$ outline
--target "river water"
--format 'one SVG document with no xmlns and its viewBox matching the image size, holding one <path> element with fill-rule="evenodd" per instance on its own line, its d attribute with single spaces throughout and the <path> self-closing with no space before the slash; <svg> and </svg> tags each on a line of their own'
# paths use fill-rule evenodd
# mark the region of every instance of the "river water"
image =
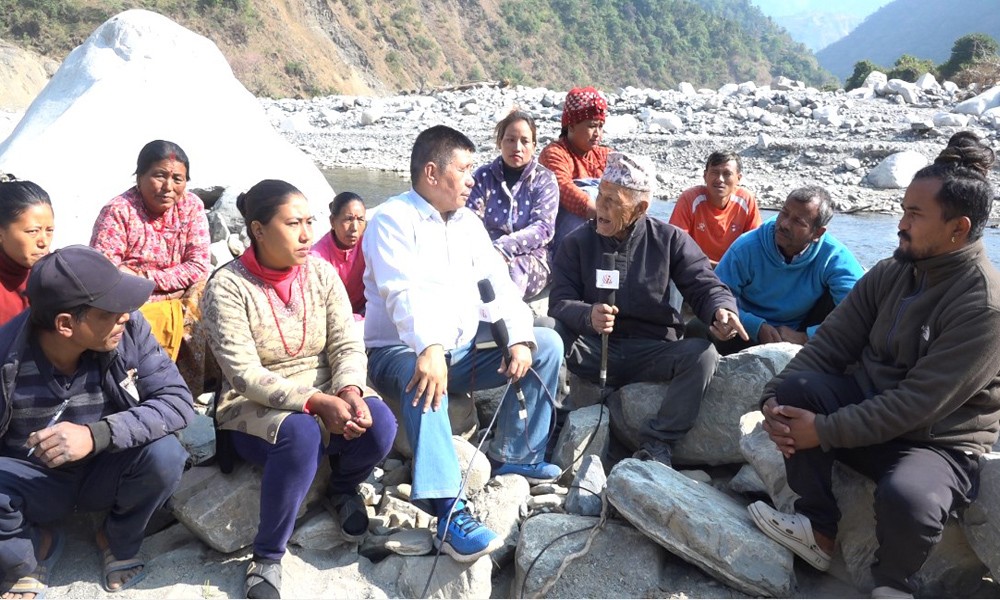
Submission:
<svg viewBox="0 0 1000 600">
<path fill-rule="evenodd" d="M 830 232 L 849 248 L 865 268 L 869 268 L 880 259 L 890 256 L 897 245 L 896 228 L 899 215 L 873 214 L 835 214 L 829 226 Z M 399 174 L 365 169 L 334 168 L 323 171 L 336 191 L 353 191 L 362 196 L 369 208 L 377 205 L 386 199 L 409 189 L 409 178 Z M 987 228 L 983 237 L 990 260 L 1000 269 L 1000 228 Z M 673 209 L 674 202 L 655 200 L 650 208 L 650 215 L 667 220 Z M 774 215 L 775 211 L 761 210 L 764 220 Z M 898 192 L 902 200 L 903 189 Z"/>
</svg>

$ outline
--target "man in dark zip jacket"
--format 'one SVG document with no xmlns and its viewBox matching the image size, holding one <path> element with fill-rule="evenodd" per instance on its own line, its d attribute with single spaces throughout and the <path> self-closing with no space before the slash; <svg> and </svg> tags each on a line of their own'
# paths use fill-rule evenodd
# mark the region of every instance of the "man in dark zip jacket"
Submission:
<svg viewBox="0 0 1000 600">
<path fill-rule="evenodd" d="M 875 586 L 873 597 L 913 597 L 913 578 L 940 537 L 950 513 L 969 504 L 977 489 L 978 458 L 996 442 L 1000 415 L 1000 355 L 995 348 L 1000 335 L 1000 276 L 987 258 L 981 238 L 994 196 L 984 174 L 993 161 L 993 152 L 967 135 L 951 142 L 934 164 L 919 171 L 904 195 L 895 256 L 877 263 L 828 317 L 816 335 L 766 387 L 761 398 L 766 430 L 784 456 L 789 485 L 799 496 L 795 514 L 782 514 L 760 501 L 749 506 L 752 518 L 763 531 L 820 570 L 829 568 L 840 514 L 832 489 L 831 470 L 835 458 L 876 482 L 875 504 L 877 549 L 872 570 Z"/>
<path fill-rule="evenodd" d="M 53 252 L 35 263 L 26 286 L 31 307 L 0 328 L 0 569 L 6 575 L 2 591 L 36 596 L 44 591 L 48 574 L 62 547 L 62 536 L 51 524 L 76 509 L 87 511 L 110 510 L 96 537 L 104 558 L 103 587 L 112 592 L 134 584 L 145 574 L 143 562 L 137 557 L 146 525 L 155 510 L 164 504 L 179 483 L 187 455 L 172 433 L 186 426 L 193 416 L 192 397 L 178 371 L 152 335 L 149 326 L 137 310 L 150 297 L 152 281 L 121 272 L 101 254 L 86 246 L 70 246 Z"/>
<path fill-rule="evenodd" d="M 596 220 L 579 227 L 562 242 L 553 266 L 553 285 L 549 300 L 549 316 L 555 318 L 565 343 L 567 368 L 581 378 L 598 381 L 602 349 L 601 335 L 608 335 L 607 382 L 613 388 L 640 381 L 671 381 L 670 389 L 656 416 L 647 423 L 640 440 L 621 440 L 638 449 L 634 457 L 672 466 L 672 446 L 694 425 L 704 393 L 715 372 L 720 355 L 707 339 L 683 339 L 684 324 L 678 311 L 670 305 L 668 287 L 671 280 L 715 336 L 722 340 L 749 339 L 737 315 L 737 303 L 729 289 L 717 278 L 706 256 L 685 231 L 646 216 L 655 180 L 655 170 L 649 158 L 611 152 L 598 190 Z M 618 282 L 615 303 L 606 302 L 599 288 L 596 275 L 605 253 L 614 253 Z M 621 405 L 612 402 L 612 424 Z"/>
</svg>

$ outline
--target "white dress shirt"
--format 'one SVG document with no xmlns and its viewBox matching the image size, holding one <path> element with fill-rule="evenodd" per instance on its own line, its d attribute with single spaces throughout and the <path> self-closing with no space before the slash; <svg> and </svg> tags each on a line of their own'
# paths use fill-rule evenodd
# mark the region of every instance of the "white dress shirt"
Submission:
<svg viewBox="0 0 1000 600">
<path fill-rule="evenodd" d="M 464 346 L 475 338 L 480 318 L 481 300 L 477 282 L 487 277 L 492 284 L 497 300 L 491 304 L 496 315 L 504 317 L 510 337 L 510 344 L 523 343 L 534 345 L 532 314 L 509 275 L 509 270 L 494 246 L 480 219 L 468 208 L 459 208 L 446 222 L 436 209 L 412 189 L 386 201 L 371 219 L 363 237 L 362 246 L 366 262 L 364 277 L 366 302 L 365 329 L 365 344 L 368 349 L 403 343 L 419 354 L 430 345 L 439 344 L 447 351 Z"/>
</svg>

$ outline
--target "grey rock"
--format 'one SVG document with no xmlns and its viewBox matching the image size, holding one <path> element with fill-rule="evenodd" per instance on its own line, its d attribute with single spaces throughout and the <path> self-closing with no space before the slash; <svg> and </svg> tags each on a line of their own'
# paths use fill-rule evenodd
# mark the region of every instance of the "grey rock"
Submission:
<svg viewBox="0 0 1000 600">
<path fill-rule="evenodd" d="M 849 157 L 843 161 L 842 165 L 846 170 L 851 171 L 855 171 L 861 168 L 862 164 L 860 160 L 853 157 Z"/>
<path fill-rule="evenodd" d="M 386 540 L 384 546 L 387 550 L 402 556 L 422 556 L 431 553 L 433 549 L 432 534 L 430 530 L 424 529 L 408 529 L 391 534 Z"/>
<path fill-rule="evenodd" d="M 935 77 L 929 73 L 925 73 L 919 77 L 914 84 L 918 89 L 926 91 L 927 90 L 932 90 L 940 87 Z"/>
<path fill-rule="evenodd" d="M 767 495 L 768 493 L 765 485 L 756 471 L 750 464 L 744 464 L 728 483 L 728 489 L 734 492 L 746 495 Z"/>
<path fill-rule="evenodd" d="M 757 150 L 766 150 L 772 146 L 774 142 L 773 137 L 763 132 L 758 134 L 756 146 Z"/>
<path fill-rule="evenodd" d="M 569 394 L 562 401 L 561 408 L 571 411 L 601 403 L 601 390 L 599 386 L 584 379 L 570 372 L 567 377 L 570 390 Z"/>
<path fill-rule="evenodd" d="M 968 125 L 969 119 L 967 115 L 952 113 L 936 113 L 933 119 L 934 126 L 943 127 L 949 126 L 954 127 L 964 127 Z"/>
<path fill-rule="evenodd" d="M 908 104 L 914 104 L 920 101 L 920 90 L 916 85 L 899 79 L 890 79 L 886 85 L 889 90 L 899 95 Z"/>
<path fill-rule="evenodd" d="M 234 257 L 227 239 L 210 245 L 209 250 L 212 266 L 217 267 L 221 266 L 233 260 Z"/>
<path fill-rule="evenodd" d="M 372 125 L 384 117 L 384 112 L 379 107 L 372 107 L 362 112 L 360 118 L 360 124 L 366 126 Z"/>
<path fill-rule="evenodd" d="M 878 189 L 903 189 L 908 186 L 916 172 L 928 164 L 928 160 L 923 154 L 910 150 L 893 154 L 885 158 L 873 169 L 869 172 L 866 178 L 868 183 Z"/>
<path fill-rule="evenodd" d="M 888 79 L 886 75 L 879 71 L 872 71 L 866 78 L 861 87 L 869 88 L 874 90 L 879 86 L 883 86 L 887 84 Z"/>
<path fill-rule="evenodd" d="M 678 85 L 678 89 L 683 95 L 688 96 L 695 96 L 697 93 L 694 87 L 691 83 L 687 82 L 680 82 Z"/>
<path fill-rule="evenodd" d="M 453 442 L 462 474 L 467 477 L 466 488 L 468 494 L 483 488 L 491 477 L 491 465 L 485 454 L 476 450 L 475 446 L 458 436 L 453 436 Z"/>
<path fill-rule="evenodd" d="M 370 569 L 372 579 L 389 584 L 382 588 L 389 597 L 466 598 L 488 598 L 491 593 L 492 563 L 488 557 L 483 557 L 471 564 L 459 563 L 443 553 L 436 562 L 426 597 L 421 595 L 426 585 L 435 561 L 434 556 L 390 556 Z M 332 592 L 328 596 L 340 597 L 342 593 Z"/>
<path fill-rule="evenodd" d="M 568 492 L 568 488 L 564 486 L 554 483 L 543 483 L 532 486 L 530 491 L 531 495 L 556 494 L 566 495 Z"/>
<path fill-rule="evenodd" d="M 214 243 L 227 240 L 231 232 L 230 231 L 224 215 L 215 211 L 209 211 L 207 214 L 211 242 Z"/>
<path fill-rule="evenodd" d="M 291 537 L 289 543 L 308 550 L 327 550 L 349 543 L 344 537 L 340 524 L 326 511 L 322 511 L 296 528 Z"/>
<path fill-rule="evenodd" d="M 708 484 L 712 483 L 712 477 L 706 472 L 702 470 L 679 470 L 678 473 L 697 483 Z"/>
<path fill-rule="evenodd" d="M 200 414 L 196 414 L 193 420 L 183 429 L 177 432 L 177 436 L 181 444 L 189 454 L 188 464 L 199 465 L 214 457 L 215 453 L 215 430 L 213 418 Z"/>
<path fill-rule="evenodd" d="M 669 559 L 665 550 L 635 529 L 625 524 L 608 521 L 596 535 L 589 552 L 572 563 L 544 597 L 551 598 L 644 598 L 663 597 L 661 573 L 668 567 Z M 592 528 L 600 522 L 597 518 L 558 514 L 544 514 L 532 517 L 524 523 L 517 548 L 515 577 L 508 597 L 519 598 L 535 597 L 547 581 L 554 577 L 565 557 L 582 549 Z M 554 541 L 561 536 L 575 531 L 579 532 Z"/>
<path fill-rule="evenodd" d="M 606 406 L 596 405 L 570 412 L 567 416 L 554 449 L 552 459 L 554 463 L 567 470 L 565 479 L 571 481 L 582 462 L 585 455 L 594 454 L 600 457 L 606 457 L 610 441 L 610 412 Z"/>
<path fill-rule="evenodd" d="M 585 456 L 566 497 L 565 504 L 565 510 L 569 513 L 585 516 L 600 516 L 602 509 L 602 495 L 607 479 L 601 459 L 595 455 Z"/>
<path fill-rule="evenodd" d="M 608 479 L 607 496 L 612 505 L 635 527 L 672 552 L 729 585 L 745 593 L 773 597 L 788 597 L 792 590 L 794 575 L 791 552 L 764 535 L 752 522 L 744 506 L 712 487 L 689 480 L 670 468 L 656 462 L 625 459 L 613 469 Z"/>
<path fill-rule="evenodd" d="M 237 466 L 231 474 L 225 475 L 215 467 L 196 467 L 186 472 L 177 491 L 173 495 L 172 510 L 176 518 L 190 529 L 199 539 L 220 552 L 230 553 L 250 545 L 256 535 L 260 508 L 260 468 L 244 463 Z M 318 500 L 328 481 L 330 472 L 326 461 L 322 461 L 316 477 L 297 516 L 302 516 L 309 506 Z"/>
<path fill-rule="evenodd" d="M 910 129 L 915 132 L 920 133 L 925 133 L 934 129 L 935 124 L 933 119 L 919 118 L 915 118 L 910 123 Z"/>
<path fill-rule="evenodd" d="M 515 475 L 501 475 L 493 479 L 480 491 L 474 494 L 470 498 L 476 516 L 489 528 L 504 538 L 504 544 L 490 555 L 496 564 L 501 566 L 511 563 L 517 545 L 522 517 L 522 508 L 526 508 L 526 500 L 530 496 L 529 485 L 523 477 Z"/>
<path fill-rule="evenodd" d="M 833 490 L 842 514 L 838 529 L 838 547 L 843 557 L 852 583 L 861 590 L 871 590 L 874 585 L 870 570 L 877 544 L 875 539 L 874 482 L 839 463 L 835 463 L 833 474 Z M 979 588 L 988 569 L 979 559 L 967 542 L 961 527 L 953 518 L 946 525 L 942 539 L 932 550 L 923 566 L 912 579 L 920 597 L 968 597 Z"/>
<path fill-rule="evenodd" d="M 742 352 L 721 358 L 716 374 L 710 383 L 702 402 L 698 417 L 693 428 L 674 448 L 673 459 L 676 464 L 701 464 L 714 465 L 744 462 L 739 445 L 739 422 L 742 415 L 756 408 L 764 385 L 780 371 L 801 347 L 793 344 L 783 343 L 756 346 Z M 655 383 L 640 383 L 626 386 L 608 400 L 611 411 L 611 427 L 617 438 L 633 450 L 637 449 L 641 434 L 649 419 L 656 414 L 664 397 L 669 397 L 669 384 Z"/>
<path fill-rule="evenodd" d="M 954 112 L 969 115 L 981 115 L 988 110 L 1000 106 L 1000 84 L 987 90 L 974 97 L 959 103 L 953 108 Z"/>
<path fill-rule="evenodd" d="M 387 519 L 389 528 L 405 527 L 410 528 L 418 527 L 431 521 L 432 516 L 409 502 L 388 494 L 383 494 L 377 509 L 377 514 Z"/>
<path fill-rule="evenodd" d="M 962 527 L 970 546 L 979 558 L 989 569 L 995 581 L 1000 577 L 1000 503 L 1000 454 L 993 452 L 980 456 L 980 485 L 978 497 L 962 514 Z"/>
<path fill-rule="evenodd" d="M 794 512 L 794 503 L 798 496 L 788 487 L 783 457 L 780 452 L 763 429 L 763 415 L 758 409 L 744 415 L 740 420 L 740 452 L 758 476 L 775 507 L 784 512 Z"/>
<path fill-rule="evenodd" d="M 556 494 L 546 494 L 544 495 L 530 496 L 527 501 L 527 506 L 529 509 L 536 510 L 553 509 L 562 507 L 565 499 L 563 496 Z"/>
</svg>

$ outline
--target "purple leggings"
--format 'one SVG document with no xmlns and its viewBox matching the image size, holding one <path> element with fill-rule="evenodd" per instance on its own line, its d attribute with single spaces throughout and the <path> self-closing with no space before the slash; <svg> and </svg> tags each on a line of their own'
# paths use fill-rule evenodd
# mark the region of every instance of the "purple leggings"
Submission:
<svg viewBox="0 0 1000 600">
<path fill-rule="evenodd" d="M 253 544 L 254 555 L 265 560 L 280 560 L 284 554 L 288 540 L 292 534 L 297 513 L 313 481 L 323 455 L 331 456 L 331 465 L 336 465 L 331 475 L 328 493 L 351 493 L 366 479 L 376 465 L 383 460 L 390 450 L 397 430 L 397 423 L 389 408 L 379 398 L 367 397 L 366 401 L 373 419 L 373 427 L 357 439 L 349 441 L 340 436 L 331 435 L 329 446 L 324 448 L 320 428 L 314 417 L 303 413 L 294 413 L 285 418 L 280 427 L 274 445 L 258 437 L 236 431 L 231 432 L 234 449 L 244 460 L 263 467 L 258 531 Z"/>
</svg>

